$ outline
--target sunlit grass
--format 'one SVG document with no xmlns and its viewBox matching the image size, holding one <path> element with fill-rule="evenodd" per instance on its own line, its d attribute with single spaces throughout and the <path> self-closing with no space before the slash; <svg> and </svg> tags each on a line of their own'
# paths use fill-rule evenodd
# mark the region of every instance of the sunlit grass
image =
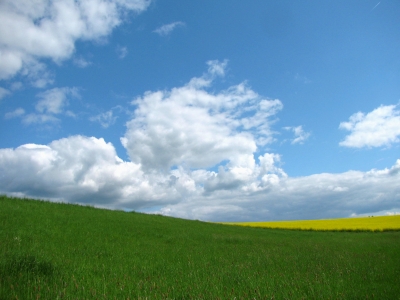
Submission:
<svg viewBox="0 0 400 300">
<path fill-rule="evenodd" d="M 326 231 L 387 231 L 400 230 L 400 215 L 395 215 L 393 216 L 365 217 L 359 218 L 346 218 L 338 219 L 316 220 L 281 221 L 269 222 L 238 222 L 222 223 L 224 224 L 235 225 L 264 228 L 287 229 L 307 230 Z"/>
<path fill-rule="evenodd" d="M 280 230 L 230 226 L 151 215 L 105 210 L 66 204 L 57 204 L 40 201 L 12 199 L 0 196 L 0 299 L 367 299 L 398 299 L 400 292 L 400 231 L 386 232 L 325 232 Z"/>
</svg>

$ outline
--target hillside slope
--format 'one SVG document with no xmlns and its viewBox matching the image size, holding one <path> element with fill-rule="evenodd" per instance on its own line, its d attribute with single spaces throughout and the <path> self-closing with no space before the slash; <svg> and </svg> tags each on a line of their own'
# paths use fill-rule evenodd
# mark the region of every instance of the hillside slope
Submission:
<svg viewBox="0 0 400 300">
<path fill-rule="evenodd" d="M 129 299 L 227 299 L 274 298 L 349 299 L 371 297 L 379 299 L 397 299 L 400 292 L 400 232 L 371 233 L 367 232 L 309 232 L 265 229 L 230 226 L 178 219 L 160 216 L 99 209 L 75 205 L 2 197 L 0 199 L 0 299 Z"/>
</svg>

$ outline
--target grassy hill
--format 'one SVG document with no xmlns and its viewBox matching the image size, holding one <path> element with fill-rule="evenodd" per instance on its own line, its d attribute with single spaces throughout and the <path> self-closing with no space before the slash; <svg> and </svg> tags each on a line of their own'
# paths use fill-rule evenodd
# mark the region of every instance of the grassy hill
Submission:
<svg viewBox="0 0 400 300">
<path fill-rule="evenodd" d="M 400 299 L 400 232 L 323 232 L 264 229 L 214 224 L 153 215 L 104 210 L 75 205 L 16 199 L 0 196 L 0 299 L 236 299 L 341 299 Z"/>
</svg>

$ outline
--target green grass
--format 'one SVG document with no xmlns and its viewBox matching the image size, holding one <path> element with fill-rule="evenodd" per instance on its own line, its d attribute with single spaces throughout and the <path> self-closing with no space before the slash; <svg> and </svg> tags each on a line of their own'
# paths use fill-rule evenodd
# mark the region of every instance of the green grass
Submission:
<svg viewBox="0 0 400 300">
<path fill-rule="evenodd" d="M 0 195 L 0 299 L 236 299 L 366 299 L 400 299 L 400 232 L 320 232 L 265 229 L 223 225 L 178 219 L 160 216 L 104 210 L 81 206 L 40 201 L 12 199 Z"/>
</svg>

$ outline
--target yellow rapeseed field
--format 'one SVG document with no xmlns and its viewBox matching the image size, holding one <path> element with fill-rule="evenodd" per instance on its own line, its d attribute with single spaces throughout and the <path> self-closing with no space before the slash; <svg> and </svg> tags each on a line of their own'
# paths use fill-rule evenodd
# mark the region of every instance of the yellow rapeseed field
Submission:
<svg viewBox="0 0 400 300">
<path fill-rule="evenodd" d="M 254 227 L 271 228 L 291 229 L 304 230 L 335 231 L 379 231 L 400 230 L 400 215 L 395 215 L 393 216 L 365 217 L 357 218 L 328 219 L 324 220 L 309 220 L 287 221 L 259 222 L 222 223 L 224 224 L 246 226 Z"/>
</svg>

